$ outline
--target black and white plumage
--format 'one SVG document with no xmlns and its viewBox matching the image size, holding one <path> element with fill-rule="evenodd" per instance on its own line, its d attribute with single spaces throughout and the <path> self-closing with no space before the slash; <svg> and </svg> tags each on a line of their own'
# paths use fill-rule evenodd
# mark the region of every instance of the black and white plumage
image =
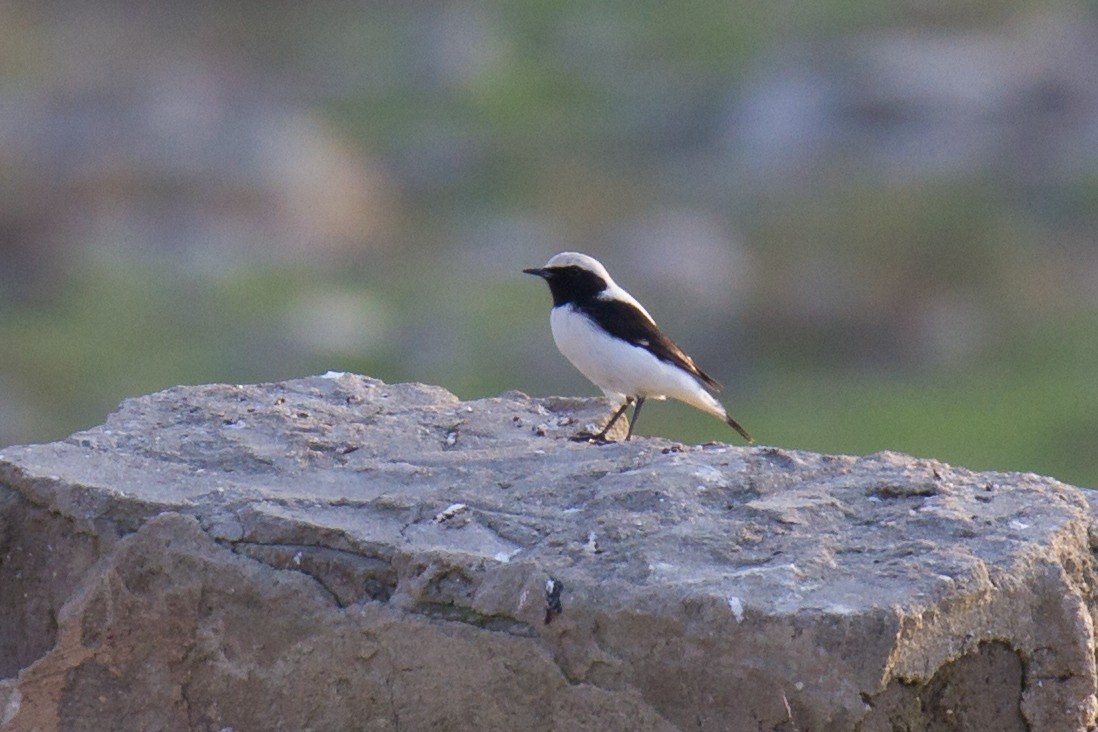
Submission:
<svg viewBox="0 0 1098 732">
<path fill-rule="evenodd" d="M 551 328 L 557 348 L 580 372 L 601 389 L 616 408 L 614 415 L 598 435 L 584 435 L 601 441 L 631 403 L 636 404 L 626 439 L 630 438 L 641 408 L 646 399 L 674 398 L 720 418 L 751 443 L 755 441 L 727 412 L 713 394 L 722 388 L 716 381 L 696 366 L 693 360 L 662 332 L 642 305 L 612 279 L 602 264 L 590 256 L 573 252 L 563 252 L 552 257 L 544 267 L 522 271 L 546 279 L 552 294 Z"/>
</svg>

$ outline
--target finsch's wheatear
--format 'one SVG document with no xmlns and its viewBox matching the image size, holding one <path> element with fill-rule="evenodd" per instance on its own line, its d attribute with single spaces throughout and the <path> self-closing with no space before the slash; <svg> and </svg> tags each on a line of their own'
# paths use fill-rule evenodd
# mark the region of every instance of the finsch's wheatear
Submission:
<svg viewBox="0 0 1098 732">
<path fill-rule="evenodd" d="M 636 404 L 625 440 L 630 439 L 644 400 L 674 398 L 720 418 L 751 443 L 755 442 L 741 425 L 734 420 L 712 394 L 720 390 L 720 384 L 696 366 L 693 360 L 662 332 L 644 307 L 612 279 L 602 264 L 588 255 L 565 251 L 552 257 L 544 267 L 522 270 L 546 280 L 552 293 L 551 329 L 558 349 L 579 371 L 604 392 L 616 409 L 609 422 L 598 434 L 580 433 L 577 438 L 605 441 L 608 432 L 630 404 Z"/>
</svg>

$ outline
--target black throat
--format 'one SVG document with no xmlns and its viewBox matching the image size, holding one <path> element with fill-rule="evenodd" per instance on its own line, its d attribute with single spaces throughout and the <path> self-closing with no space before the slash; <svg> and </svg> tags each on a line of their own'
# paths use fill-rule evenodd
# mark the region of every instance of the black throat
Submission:
<svg viewBox="0 0 1098 732">
<path fill-rule="evenodd" d="M 606 289 L 606 282 L 597 274 L 586 269 L 573 265 L 563 267 L 554 267 L 546 269 L 546 279 L 552 294 L 554 307 L 570 304 L 581 305 L 595 300 L 602 291 Z"/>
</svg>

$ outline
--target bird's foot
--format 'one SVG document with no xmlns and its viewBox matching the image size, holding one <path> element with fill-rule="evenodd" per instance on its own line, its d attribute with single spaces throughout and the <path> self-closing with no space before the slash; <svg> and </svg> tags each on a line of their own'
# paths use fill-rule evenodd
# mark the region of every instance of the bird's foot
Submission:
<svg viewBox="0 0 1098 732">
<path fill-rule="evenodd" d="M 612 443 L 614 441 L 607 438 L 605 432 L 595 433 L 584 430 L 571 435 L 570 440 L 577 442 L 587 442 L 593 444 L 603 445 Z"/>
</svg>

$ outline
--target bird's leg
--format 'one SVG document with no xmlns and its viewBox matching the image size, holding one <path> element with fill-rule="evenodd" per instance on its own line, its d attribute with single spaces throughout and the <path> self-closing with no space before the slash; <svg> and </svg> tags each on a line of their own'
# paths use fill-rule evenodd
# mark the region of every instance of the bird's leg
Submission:
<svg viewBox="0 0 1098 732">
<path fill-rule="evenodd" d="M 645 397 L 638 396 L 636 399 L 636 403 L 631 421 L 630 421 L 625 441 L 628 441 L 631 437 L 641 409 L 645 401 Z"/>
<path fill-rule="evenodd" d="M 625 400 L 625 401 L 621 407 L 616 411 L 601 431 L 594 436 L 595 441 L 607 441 L 606 436 L 617 421 L 624 413 L 629 406 L 634 400 L 630 397 Z"/>
<path fill-rule="evenodd" d="M 633 402 L 633 397 L 627 397 L 623 404 L 612 416 L 605 426 L 598 433 L 594 433 L 583 431 L 576 433 L 571 439 L 575 441 L 591 441 L 599 443 L 604 443 L 609 442 L 606 437 L 609 431 L 626 410 Z"/>
</svg>

